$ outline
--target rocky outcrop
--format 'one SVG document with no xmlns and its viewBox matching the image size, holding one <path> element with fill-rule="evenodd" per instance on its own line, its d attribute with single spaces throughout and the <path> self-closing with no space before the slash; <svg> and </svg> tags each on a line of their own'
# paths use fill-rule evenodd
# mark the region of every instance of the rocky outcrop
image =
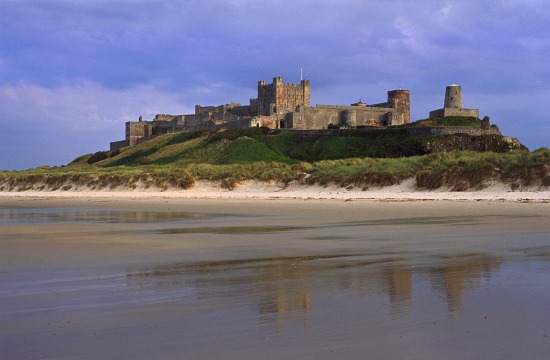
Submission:
<svg viewBox="0 0 550 360">
<path fill-rule="evenodd" d="M 516 139 L 499 135 L 489 135 L 473 136 L 465 134 L 454 134 L 452 135 L 434 136 L 429 138 L 425 146 L 426 153 L 440 152 L 459 151 L 469 150 L 470 151 L 479 151 L 508 152 L 514 150 L 525 149 L 527 148 Z"/>
</svg>

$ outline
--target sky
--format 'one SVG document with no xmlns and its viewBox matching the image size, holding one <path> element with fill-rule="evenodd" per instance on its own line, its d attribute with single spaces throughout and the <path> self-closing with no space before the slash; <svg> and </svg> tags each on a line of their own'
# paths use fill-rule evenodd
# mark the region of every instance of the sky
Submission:
<svg viewBox="0 0 550 360">
<path fill-rule="evenodd" d="M 311 104 L 347 105 L 361 100 L 367 103 L 385 102 L 388 90 L 403 88 L 411 91 L 411 121 L 427 118 L 429 111 L 443 107 L 445 85 L 461 84 L 465 108 L 479 108 L 481 117 L 488 115 L 505 135 L 517 138 L 532 150 L 549 145 L 550 121 L 550 2 L 545 0 L 386 0 L 382 1 L 300 0 L 158 0 L 85 0 L 0 0 L 0 170 L 19 170 L 41 166 L 61 166 L 84 154 L 109 149 L 109 142 L 124 139 L 125 121 L 150 120 L 158 113 L 192 114 L 196 105 L 218 105 L 234 102 L 246 104 L 257 95 L 257 81 L 282 76 L 285 82 L 299 83 L 301 74 L 311 81 Z"/>
</svg>

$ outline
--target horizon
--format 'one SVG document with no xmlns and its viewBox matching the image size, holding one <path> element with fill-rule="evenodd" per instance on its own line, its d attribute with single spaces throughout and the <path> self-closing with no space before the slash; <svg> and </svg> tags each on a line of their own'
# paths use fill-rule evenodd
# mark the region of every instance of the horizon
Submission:
<svg viewBox="0 0 550 360">
<path fill-rule="evenodd" d="M 479 108 L 480 117 L 489 116 L 505 135 L 517 138 L 531 150 L 547 146 L 550 127 L 544 105 L 550 96 L 548 59 L 550 52 L 550 4 L 541 0 L 498 0 L 489 4 L 466 0 L 458 4 L 433 0 L 415 4 L 405 0 L 385 1 L 296 1 L 285 5 L 278 1 L 255 2 L 246 0 L 187 2 L 169 0 L 128 2 L 99 0 L 94 2 L 66 1 L 47 3 L 36 1 L 13 1 L 0 3 L 0 17 L 3 29 L 0 37 L 0 107 L 4 110 L 0 120 L 2 131 L 0 170 L 11 170 L 64 165 L 80 155 L 108 149 L 109 143 L 124 138 L 124 122 L 153 118 L 155 114 L 192 114 L 195 105 L 214 106 L 235 102 L 245 105 L 256 95 L 257 81 L 282 76 L 285 82 L 296 83 L 303 79 L 311 80 L 311 104 L 350 104 L 360 100 L 371 104 L 385 101 L 387 91 L 401 88 L 411 91 L 411 122 L 427 118 L 429 111 L 442 108 L 446 85 L 461 84 L 465 108 Z"/>
</svg>

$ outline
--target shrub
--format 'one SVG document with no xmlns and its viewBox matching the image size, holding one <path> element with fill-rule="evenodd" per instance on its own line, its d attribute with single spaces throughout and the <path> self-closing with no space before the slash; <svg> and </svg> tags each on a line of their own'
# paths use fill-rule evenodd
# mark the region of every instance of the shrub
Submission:
<svg viewBox="0 0 550 360">
<path fill-rule="evenodd" d="M 150 158 L 146 157 L 141 157 L 136 160 L 136 164 L 143 165 L 147 165 L 151 163 L 151 162 Z"/>
<path fill-rule="evenodd" d="M 90 156 L 91 155 L 82 155 L 78 157 L 71 161 L 68 165 L 74 165 L 82 163 L 87 162 Z"/>
<path fill-rule="evenodd" d="M 86 161 L 90 164 L 96 163 L 100 161 L 104 160 L 108 158 L 108 152 L 102 151 L 98 151 L 90 156 L 90 158 Z"/>
<path fill-rule="evenodd" d="M 238 182 L 234 177 L 230 177 L 222 180 L 221 185 L 222 188 L 232 191 L 233 190 L 238 186 Z"/>
<path fill-rule="evenodd" d="M 154 176 L 162 180 L 159 181 L 169 186 L 174 188 L 185 189 L 189 189 L 195 184 L 195 180 L 189 172 L 185 170 L 181 171 L 177 171 L 171 174 L 167 175 L 159 174 Z"/>
<path fill-rule="evenodd" d="M 445 180 L 443 172 L 436 172 L 428 170 L 422 170 L 417 173 L 415 177 L 416 182 L 417 186 L 421 188 L 425 188 L 429 190 L 433 190 L 438 188 L 442 186 Z"/>
<path fill-rule="evenodd" d="M 109 157 L 114 157 L 120 154 L 121 153 L 120 149 L 118 149 L 111 151 L 111 153 L 109 155 Z"/>
<path fill-rule="evenodd" d="M 311 163 L 305 162 L 301 162 L 297 164 L 296 163 L 293 167 L 292 165 L 292 171 L 299 174 L 301 173 L 305 173 L 309 172 L 313 170 L 313 166 Z"/>
</svg>

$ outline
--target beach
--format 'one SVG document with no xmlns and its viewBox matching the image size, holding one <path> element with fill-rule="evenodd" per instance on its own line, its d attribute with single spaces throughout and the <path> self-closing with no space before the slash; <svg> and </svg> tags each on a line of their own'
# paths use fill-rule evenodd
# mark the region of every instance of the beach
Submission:
<svg viewBox="0 0 550 360">
<path fill-rule="evenodd" d="M 319 359 L 373 357 L 379 359 L 483 358 L 488 359 L 515 358 L 545 359 L 550 342 L 549 313 L 550 206 L 546 192 L 502 193 L 496 196 L 460 193 L 457 198 L 433 197 L 390 196 L 386 193 L 373 200 L 374 192 L 330 188 L 316 198 L 317 187 L 301 192 L 276 187 L 248 193 L 244 185 L 232 191 L 197 189 L 193 192 L 97 192 L 3 193 L 0 197 L 0 300 L 3 309 L 0 319 L 0 347 L 2 358 L 33 359 L 65 359 L 81 357 L 96 359 L 131 358 L 135 359 L 290 358 Z"/>
<path fill-rule="evenodd" d="M 121 198 L 126 199 L 169 198 L 192 199 L 251 199 L 264 200 L 268 199 L 325 200 L 393 200 L 400 201 L 423 200 L 498 201 L 525 201 L 546 202 L 550 201 L 550 189 L 546 187 L 526 187 L 512 191 L 508 185 L 498 182 L 488 185 L 481 190 L 461 191 L 456 191 L 443 187 L 439 189 L 430 191 L 416 188 L 414 179 L 410 179 L 393 186 L 363 188 L 361 187 L 331 185 L 325 186 L 300 184 L 294 181 L 288 184 L 258 181 L 241 181 L 234 190 L 223 189 L 218 182 L 200 181 L 187 190 L 163 189 L 142 186 L 135 189 L 107 189 L 96 190 L 85 188 L 69 190 L 43 191 L 32 190 L 22 191 L 8 191 L 0 192 L 0 197 L 63 198 Z"/>
</svg>

